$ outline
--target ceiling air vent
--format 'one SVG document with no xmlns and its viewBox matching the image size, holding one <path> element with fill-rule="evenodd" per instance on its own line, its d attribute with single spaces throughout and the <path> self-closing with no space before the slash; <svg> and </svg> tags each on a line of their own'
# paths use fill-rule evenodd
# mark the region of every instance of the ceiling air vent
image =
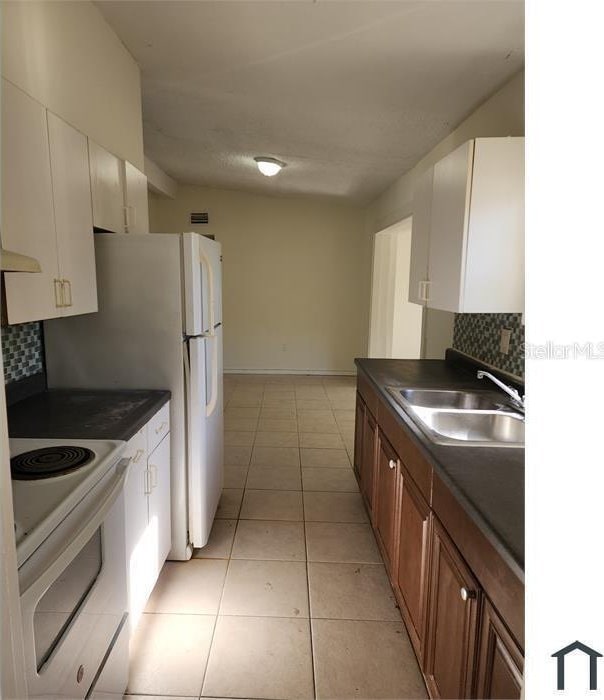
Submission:
<svg viewBox="0 0 604 700">
<path fill-rule="evenodd" d="M 205 225 L 209 223 L 209 219 L 208 212 L 199 212 L 195 213 L 190 213 L 190 225 Z"/>
</svg>

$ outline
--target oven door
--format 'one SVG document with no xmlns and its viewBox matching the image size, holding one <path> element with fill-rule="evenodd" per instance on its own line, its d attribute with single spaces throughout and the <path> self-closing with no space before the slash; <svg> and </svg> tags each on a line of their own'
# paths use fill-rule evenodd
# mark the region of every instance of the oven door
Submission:
<svg viewBox="0 0 604 700">
<path fill-rule="evenodd" d="M 19 576 L 29 698 L 85 698 L 127 609 L 125 557 L 124 504 L 123 486 L 130 460 L 122 460 L 112 468 L 19 569 Z"/>
</svg>

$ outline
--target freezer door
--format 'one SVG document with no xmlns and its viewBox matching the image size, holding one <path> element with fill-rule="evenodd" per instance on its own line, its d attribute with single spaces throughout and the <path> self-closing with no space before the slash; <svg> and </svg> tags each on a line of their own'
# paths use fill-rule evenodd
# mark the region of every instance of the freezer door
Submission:
<svg viewBox="0 0 604 700">
<path fill-rule="evenodd" d="M 222 320 L 221 267 L 221 247 L 219 243 L 195 233 L 183 233 L 183 257 L 185 292 L 185 335 L 195 335 L 211 332 Z"/>
<path fill-rule="evenodd" d="M 205 546 L 208 540 L 223 484 L 223 420 L 222 411 L 221 328 L 217 336 L 206 338 L 192 338 L 188 340 L 186 372 L 187 378 L 187 414 L 189 497 L 189 535 L 192 545 L 197 548 Z M 206 365 L 210 366 L 210 371 L 206 373 Z"/>
</svg>

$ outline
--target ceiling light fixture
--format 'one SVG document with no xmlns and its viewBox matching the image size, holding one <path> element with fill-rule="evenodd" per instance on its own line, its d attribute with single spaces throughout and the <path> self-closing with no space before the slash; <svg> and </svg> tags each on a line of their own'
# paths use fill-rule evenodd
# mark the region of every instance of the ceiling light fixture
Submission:
<svg viewBox="0 0 604 700">
<path fill-rule="evenodd" d="M 271 177 L 279 173 L 280 171 L 286 164 L 283 162 L 271 157 L 257 156 L 254 159 L 260 172 L 267 177 Z"/>
</svg>

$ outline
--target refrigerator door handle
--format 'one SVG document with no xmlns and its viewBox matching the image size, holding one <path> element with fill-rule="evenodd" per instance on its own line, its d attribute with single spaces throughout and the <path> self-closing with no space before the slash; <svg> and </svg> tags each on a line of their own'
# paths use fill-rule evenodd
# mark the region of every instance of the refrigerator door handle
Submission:
<svg viewBox="0 0 604 700">
<path fill-rule="evenodd" d="M 212 384 L 210 400 L 206 406 L 206 416 L 209 417 L 213 414 L 216 408 L 218 399 L 218 343 L 215 335 L 212 331 L 211 345 L 212 363 Z"/>
<path fill-rule="evenodd" d="M 199 251 L 200 261 L 206 266 L 208 278 L 208 298 L 209 320 L 209 331 L 208 336 L 213 336 L 214 334 L 215 321 L 214 298 L 214 274 L 211 262 L 204 252 L 200 247 Z"/>
</svg>

